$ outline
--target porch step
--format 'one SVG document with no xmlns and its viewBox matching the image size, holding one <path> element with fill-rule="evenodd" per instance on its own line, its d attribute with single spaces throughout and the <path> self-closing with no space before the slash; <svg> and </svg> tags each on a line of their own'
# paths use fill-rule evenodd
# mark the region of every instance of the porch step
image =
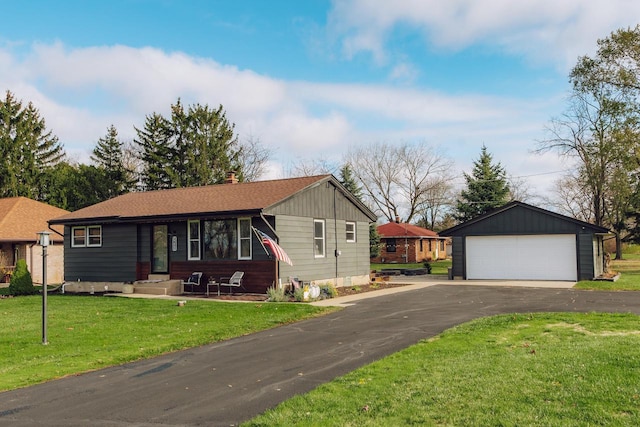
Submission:
<svg viewBox="0 0 640 427">
<path fill-rule="evenodd" d="M 149 280 L 145 281 L 138 281 L 134 282 L 134 293 L 153 295 L 181 295 L 183 292 L 181 280 L 166 280 L 160 281 L 156 280 L 152 281 Z"/>
</svg>

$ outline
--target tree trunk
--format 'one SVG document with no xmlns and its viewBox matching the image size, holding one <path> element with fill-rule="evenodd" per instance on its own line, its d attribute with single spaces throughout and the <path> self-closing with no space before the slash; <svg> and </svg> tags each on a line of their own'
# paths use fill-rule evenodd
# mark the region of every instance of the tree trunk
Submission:
<svg viewBox="0 0 640 427">
<path fill-rule="evenodd" d="M 622 250 L 622 241 L 620 235 L 620 231 L 616 230 L 615 234 L 616 250 L 616 255 L 615 259 L 617 260 L 621 260 L 623 259 Z"/>
</svg>

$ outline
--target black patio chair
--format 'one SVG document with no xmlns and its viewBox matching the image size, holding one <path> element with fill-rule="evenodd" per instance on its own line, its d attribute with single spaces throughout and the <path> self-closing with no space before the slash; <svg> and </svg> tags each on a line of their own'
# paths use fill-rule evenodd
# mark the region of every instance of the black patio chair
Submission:
<svg viewBox="0 0 640 427">
<path fill-rule="evenodd" d="M 193 272 L 186 281 L 183 281 L 183 292 L 187 293 L 186 292 L 186 286 L 189 285 L 191 286 L 191 292 L 192 294 L 195 286 L 200 286 L 200 282 L 203 274 L 202 272 Z"/>
</svg>

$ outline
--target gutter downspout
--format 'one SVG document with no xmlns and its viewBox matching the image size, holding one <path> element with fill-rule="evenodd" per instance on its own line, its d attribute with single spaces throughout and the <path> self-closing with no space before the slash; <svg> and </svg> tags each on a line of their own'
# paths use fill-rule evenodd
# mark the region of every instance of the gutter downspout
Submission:
<svg viewBox="0 0 640 427">
<path fill-rule="evenodd" d="M 335 275 L 336 281 L 338 280 L 339 268 L 338 258 L 340 254 L 339 255 L 338 244 L 337 221 L 337 217 L 336 194 L 337 188 L 338 187 L 334 186 L 333 199 L 333 204 L 334 226 L 334 241 L 335 250 L 334 248 L 335 266 Z"/>
<path fill-rule="evenodd" d="M 262 210 L 261 210 L 259 214 L 260 217 L 266 225 L 272 232 L 275 237 L 276 241 L 276 243 L 280 244 L 280 240 L 278 235 L 275 230 L 271 225 L 266 219 Z M 275 261 L 275 269 L 274 285 L 278 285 L 279 287 L 280 282 L 279 277 L 280 279 L 279 264 L 279 263 L 277 259 Z M 263 248 L 267 253 L 266 249 L 263 244 Z M 260 240 L 261 244 L 262 244 L 261 238 Z"/>
<path fill-rule="evenodd" d="M 279 243 L 279 238 L 275 230 L 266 219 L 262 211 L 260 211 L 260 216 L 263 221 L 267 226 L 273 233 L 276 239 L 277 239 L 277 243 Z"/>
<path fill-rule="evenodd" d="M 52 228 L 52 227 L 48 222 L 47 225 L 48 229 L 52 231 L 54 233 L 62 237 L 63 243 L 63 254 L 64 252 L 64 234 L 59 233 L 59 232 Z M 63 278 L 63 282 L 61 286 L 60 285 L 61 293 L 64 294 L 65 293 L 65 289 L 64 289 L 67 284 Z M 63 273 L 64 271 L 64 262 L 63 264 Z M 35 245 L 38 243 L 37 242 L 33 244 Z"/>
</svg>

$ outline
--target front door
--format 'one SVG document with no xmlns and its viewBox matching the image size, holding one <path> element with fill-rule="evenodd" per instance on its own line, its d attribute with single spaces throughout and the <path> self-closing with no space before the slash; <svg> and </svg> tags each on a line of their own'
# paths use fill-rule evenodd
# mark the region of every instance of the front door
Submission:
<svg viewBox="0 0 640 427">
<path fill-rule="evenodd" d="M 153 230 L 152 261 L 151 272 L 157 274 L 164 273 L 168 273 L 169 260 L 168 241 L 168 225 L 154 225 Z"/>
</svg>

